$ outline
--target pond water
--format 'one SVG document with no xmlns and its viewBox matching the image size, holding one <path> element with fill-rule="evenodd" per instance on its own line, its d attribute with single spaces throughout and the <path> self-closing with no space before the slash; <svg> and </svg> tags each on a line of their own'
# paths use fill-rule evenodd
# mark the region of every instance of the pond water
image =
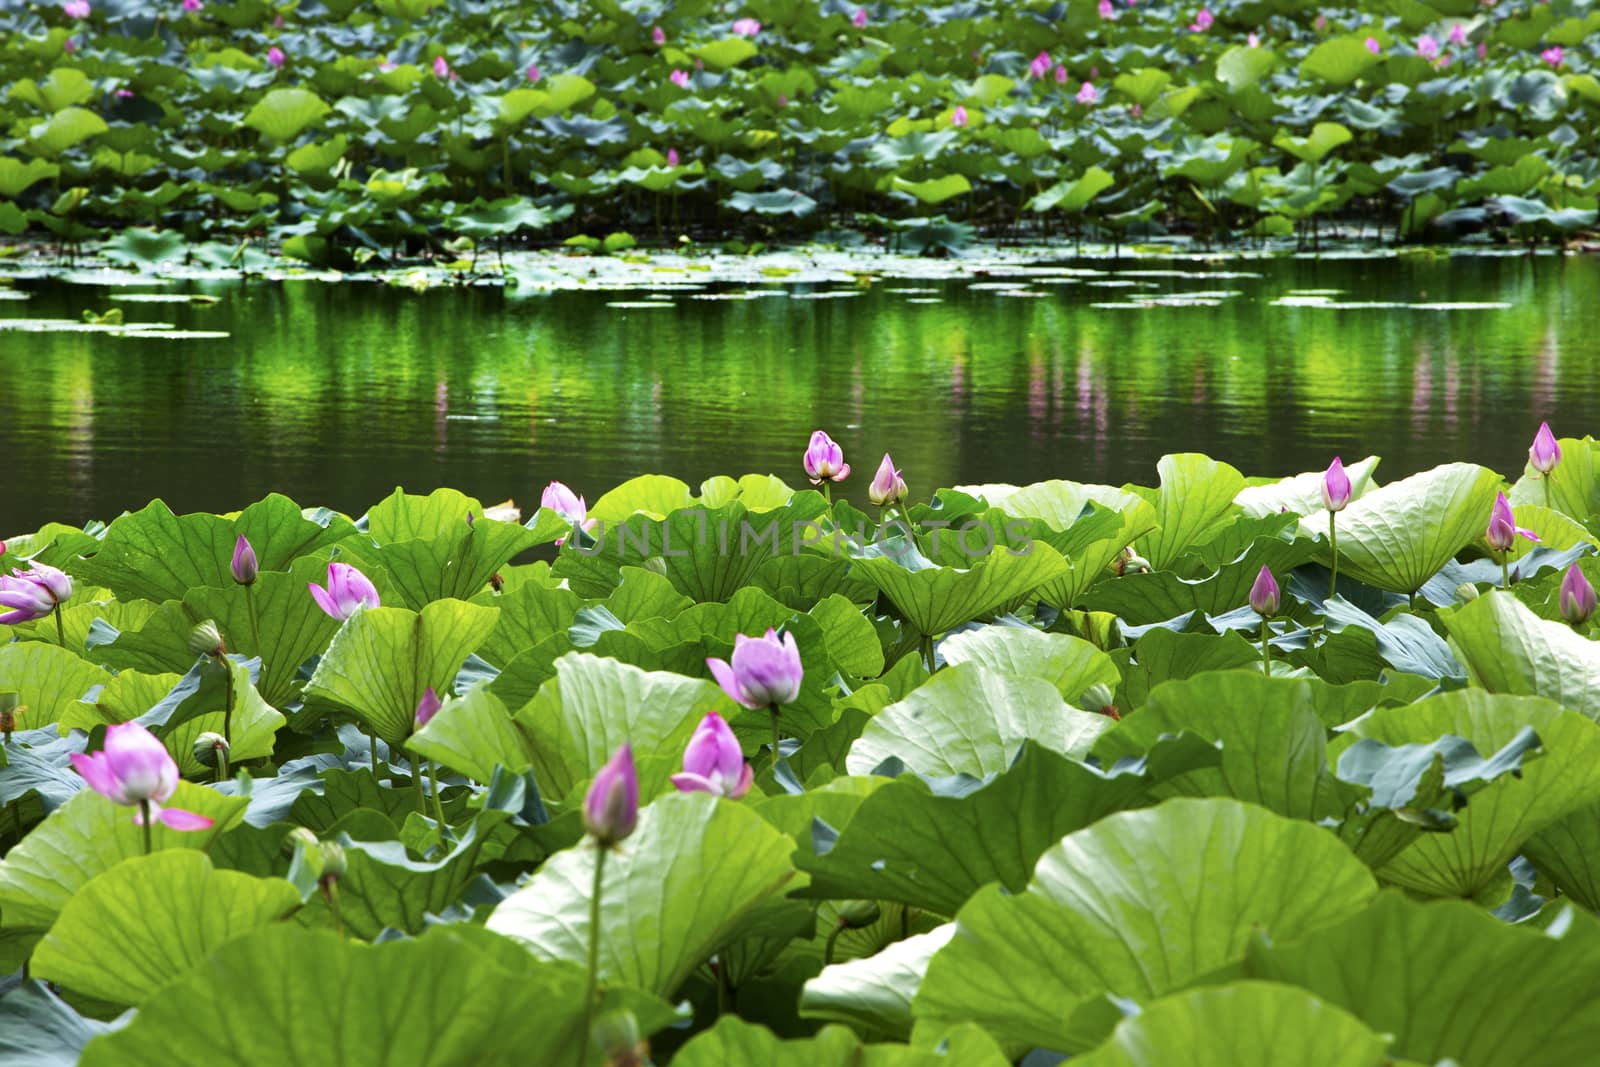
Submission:
<svg viewBox="0 0 1600 1067">
<path fill-rule="evenodd" d="M 639 472 L 667 472 L 693 482 L 717 473 L 774 472 L 800 484 L 799 458 L 812 428 L 828 428 L 857 469 L 846 494 L 860 502 L 881 452 L 891 450 L 915 495 L 945 484 L 1048 479 L 1153 483 L 1155 460 L 1166 451 L 1204 451 L 1252 474 L 1286 474 L 1376 452 L 1383 481 L 1456 458 L 1517 472 L 1541 417 L 1565 435 L 1592 431 L 1600 344 L 1600 259 L 1461 256 L 1440 258 L 1231 261 L 1166 273 L 1162 262 L 1068 264 L 1051 272 L 945 281 L 879 279 L 869 287 L 766 281 L 750 299 L 698 299 L 752 288 L 744 284 L 662 294 L 574 292 L 520 299 L 494 290 L 409 290 L 372 283 L 187 282 L 143 292 L 206 292 L 222 298 L 212 306 L 122 300 L 131 290 L 19 279 L 28 299 L 0 300 L 0 318 L 80 318 L 84 309 L 122 308 L 127 320 L 224 333 L 227 337 L 177 339 L 0 330 L 0 534 L 112 516 L 161 496 L 177 511 L 234 509 L 273 490 L 357 514 L 399 485 L 420 493 L 444 485 L 533 507 L 544 483 L 561 478 L 590 499 Z M 617 307 L 647 299 L 671 306 Z"/>
</svg>

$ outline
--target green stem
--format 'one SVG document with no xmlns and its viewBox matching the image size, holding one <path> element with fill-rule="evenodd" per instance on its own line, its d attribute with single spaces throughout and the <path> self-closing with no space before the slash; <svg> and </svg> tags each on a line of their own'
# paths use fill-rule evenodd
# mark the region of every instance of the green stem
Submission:
<svg viewBox="0 0 1600 1067">
<path fill-rule="evenodd" d="M 429 760 L 428 765 L 429 784 L 431 788 L 435 817 L 439 825 L 440 839 L 443 842 L 446 826 L 446 821 L 444 816 L 436 772 L 436 764 Z"/>
<path fill-rule="evenodd" d="M 369 734 L 369 750 L 371 771 L 374 777 L 378 775 L 377 734 L 373 732 Z"/>
<path fill-rule="evenodd" d="M 1551 474 L 1544 474 L 1542 478 L 1543 482 L 1545 505 L 1548 509 L 1554 510 L 1552 500 L 1552 493 L 1550 484 Z"/>
<path fill-rule="evenodd" d="M 217 781 L 222 782 L 228 779 L 229 766 L 227 753 L 219 749 L 216 751 L 217 761 Z"/>
<path fill-rule="evenodd" d="M 59 641 L 62 647 L 66 648 L 66 642 L 61 604 L 57 602 L 54 609 L 55 620 L 57 625 L 58 635 Z"/>
<path fill-rule="evenodd" d="M 781 756 L 780 738 L 780 714 L 778 705 L 774 704 L 771 708 L 771 723 L 773 758 L 773 765 L 776 766 Z"/>
<path fill-rule="evenodd" d="M 426 803 L 422 780 L 422 761 L 414 755 L 412 759 L 411 773 L 414 785 L 416 797 L 416 808 L 419 813 L 426 814 Z"/>
<path fill-rule="evenodd" d="M 247 613 L 253 640 L 253 647 L 255 655 L 264 657 L 264 652 L 261 646 L 258 617 L 253 592 L 253 583 L 244 586 L 247 603 Z"/>
<path fill-rule="evenodd" d="M 152 839 L 151 817 L 149 800 L 140 800 L 141 819 L 143 832 L 144 855 L 148 856 L 153 852 Z"/>
<path fill-rule="evenodd" d="M 1335 521 L 1336 513 L 1329 511 L 1329 520 L 1330 549 L 1332 557 L 1332 565 L 1328 598 L 1330 599 L 1335 595 L 1338 572 L 1338 563 L 1337 538 Z"/>
<path fill-rule="evenodd" d="M 225 672 L 225 697 L 226 701 L 224 711 L 223 736 L 225 741 L 231 746 L 231 724 L 235 701 L 235 685 L 231 662 L 225 655 L 219 660 Z"/>
<path fill-rule="evenodd" d="M 921 650 L 925 666 L 930 675 L 935 672 L 934 641 L 932 635 L 924 635 L 921 641 Z"/>
<path fill-rule="evenodd" d="M 719 955 L 715 964 L 717 979 L 717 1004 L 719 1017 L 728 1013 L 731 1005 L 731 987 L 728 975 L 728 967 L 726 959 Z"/>
<path fill-rule="evenodd" d="M 830 966 L 833 961 L 833 955 L 838 937 L 845 928 L 843 924 L 836 921 L 825 943 L 824 960 L 824 966 Z"/>
<path fill-rule="evenodd" d="M 822 490 L 825 498 L 825 502 L 831 507 L 831 481 L 825 478 L 822 483 Z"/>
<path fill-rule="evenodd" d="M 1508 560 L 1509 556 L 1509 552 L 1501 554 L 1502 579 L 1503 583 L 1502 588 L 1508 590 L 1510 583 Z"/>
<path fill-rule="evenodd" d="M 1261 638 L 1264 674 L 1270 677 L 1270 619 L 1263 616 L 1261 628 Z"/>
<path fill-rule="evenodd" d="M 329 879 L 322 884 L 325 897 L 328 902 L 336 933 L 340 937 L 344 937 L 344 931 L 336 881 Z"/>
<path fill-rule="evenodd" d="M 579 1050 L 578 1067 L 584 1067 L 592 1040 L 590 1031 L 594 1004 L 598 993 L 598 967 L 600 928 L 600 911 L 603 871 L 607 850 L 605 846 L 598 846 L 589 913 L 588 972 L 583 1015 L 577 1043 Z"/>
</svg>

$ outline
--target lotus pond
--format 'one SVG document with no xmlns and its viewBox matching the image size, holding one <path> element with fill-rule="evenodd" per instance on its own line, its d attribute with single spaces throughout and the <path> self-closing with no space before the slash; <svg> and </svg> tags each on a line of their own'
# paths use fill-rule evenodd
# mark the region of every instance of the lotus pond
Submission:
<svg viewBox="0 0 1600 1067">
<path fill-rule="evenodd" d="M 1540 430 L 1520 471 L 1453 462 L 1383 483 L 1375 457 L 1283 478 L 1255 478 L 1196 452 L 1162 456 L 1149 486 L 1042 481 L 907 492 L 917 473 L 802 437 L 782 472 L 688 483 L 657 473 L 623 481 L 590 504 L 555 484 L 528 518 L 449 489 L 388 496 L 355 517 L 270 495 L 237 512 L 175 514 L 161 502 L 84 529 L 55 523 L 6 542 L 0 658 L 0 972 L 0 1063 L 110 1065 L 571 1063 L 979 1065 L 1058 1061 L 1097 1065 L 1572 1065 L 1599 1041 L 1600 655 L 1592 638 L 1600 444 Z M 866 512 L 832 492 L 869 483 Z"/>
</svg>

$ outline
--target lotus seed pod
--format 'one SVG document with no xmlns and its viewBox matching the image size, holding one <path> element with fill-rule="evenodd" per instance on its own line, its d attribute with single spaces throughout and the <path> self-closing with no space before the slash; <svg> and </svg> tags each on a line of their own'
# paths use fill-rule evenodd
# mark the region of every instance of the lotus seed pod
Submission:
<svg viewBox="0 0 1600 1067">
<path fill-rule="evenodd" d="M 849 901 L 842 906 L 838 914 L 838 923 L 847 928 L 862 928 L 875 922 L 881 917 L 881 909 L 876 901 L 868 900 Z"/>
<path fill-rule="evenodd" d="M 641 1037 L 634 1014 L 627 1011 L 617 1011 L 606 1014 L 596 1021 L 591 1030 L 591 1038 L 595 1046 L 602 1050 L 606 1067 L 641 1067 L 649 1061 L 649 1045 Z"/>
<path fill-rule="evenodd" d="M 0 710 L 0 735 L 3 735 L 5 741 L 9 743 L 11 734 L 15 731 L 17 724 L 16 715 L 10 708 Z"/>
<path fill-rule="evenodd" d="M 197 737 L 193 745 L 193 754 L 197 761 L 208 768 L 217 766 L 219 756 L 226 760 L 230 751 L 229 743 L 221 734 L 207 730 Z"/>
<path fill-rule="evenodd" d="M 189 649 L 193 654 L 212 656 L 220 658 L 226 654 L 224 643 L 219 629 L 215 621 L 207 619 L 195 625 L 190 632 L 188 640 Z"/>
<path fill-rule="evenodd" d="M 321 877 L 323 881 L 335 881 L 343 877 L 347 869 L 346 857 L 342 846 L 332 841 L 323 841 L 319 843 L 323 861 L 323 869 Z"/>
<path fill-rule="evenodd" d="M 1111 689 L 1103 683 L 1096 683 L 1083 692 L 1080 702 L 1081 706 L 1087 710 L 1099 711 L 1114 704 L 1114 695 Z"/>
</svg>

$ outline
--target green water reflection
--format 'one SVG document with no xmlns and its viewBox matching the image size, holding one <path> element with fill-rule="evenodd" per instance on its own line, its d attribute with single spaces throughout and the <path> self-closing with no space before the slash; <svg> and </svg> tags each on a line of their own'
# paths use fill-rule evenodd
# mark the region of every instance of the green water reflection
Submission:
<svg viewBox="0 0 1600 1067">
<path fill-rule="evenodd" d="M 1566 435 L 1590 431 L 1600 339 L 1600 260 L 1508 257 L 1423 261 L 1293 261 L 1225 266 L 1262 277 L 1131 278 L 1145 289 L 1096 285 L 1100 277 L 1029 286 L 1043 295 L 1025 299 L 962 283 L 882 282 L 848 299 L 796 299 L 806 289 L 772 283 L 773 295 L 745 301 L 701 300 L 681 291 L 667 310 L 607 308 L 624 293 L 580 293 L 516 300 L 491 291 L 403 291 L 373 284 L 269 283 L 192 285 L 224 297 L 216 307 L 125 303 L 127 318 L 230 333 L 226 340 L 148 340 L 86 333 L 0 334 L 0 533 L 112 515 L 159 495 L 178 510 L 234 508 L 273 490 L 357 513 L 398 484 L 419 492 L 449 483 L 488 499 L 536 503 L 540 486 L 558 477 L 593 498 L 635 473 L 664 470 L 694 482 L 711 474 L 771 470 L 799 482 L 799 456 L 813 427 L 827 427 L 858 469 L 847 493 L 859 499 L 882 451 L 891 450 L 915 494 L 942 484 L 1058 478 L 1152 482 L 1154 461 L 1165 451 L 1202 450 L 1256 474 L 1284 474 L 1375 451 L 1385 480 L 1450 459 L 1466 458 L 1515 472 L 1540 417 Z M 109 306 L 110 290 L 36 282 L 27 301 L 0 301 L 0 317 L 65 317 Z M 1335 300 L 1509 303 L 1511 308 L 1460 310 L 1278 307 L 1272 302 L 1296 290 L 1342 290 Z M 1238 291 L 1216 307 L 1094 308 L 1130 294 Z"/>
</svg>

